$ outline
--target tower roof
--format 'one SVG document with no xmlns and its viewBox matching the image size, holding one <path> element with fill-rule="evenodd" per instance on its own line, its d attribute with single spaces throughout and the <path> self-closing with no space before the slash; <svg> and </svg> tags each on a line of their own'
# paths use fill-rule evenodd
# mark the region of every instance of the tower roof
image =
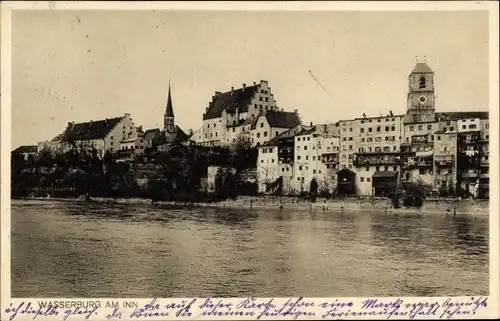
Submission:
<svg viewBox="0 0 500 321">
<path fill-rule="evenodd" d="M 424 62 L 425 63 L 417 63 L 412 72 L 413 73 L 434 73 L 432 69 Z"/>
<path fill-rule="evenodd" d="M 169 82 L 169 86 L 167 102 L 165 113 L 165 116 L 174 116 L 171 97 L 170 83 Z"/>
</svg>

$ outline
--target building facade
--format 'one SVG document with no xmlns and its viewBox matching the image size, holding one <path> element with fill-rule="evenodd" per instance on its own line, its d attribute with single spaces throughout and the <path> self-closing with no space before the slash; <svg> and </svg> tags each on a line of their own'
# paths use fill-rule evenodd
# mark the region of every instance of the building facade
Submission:
<svg viewBox="0 0 500 321">
<path fill-rule="evenodd" d="M 232 86 L 231 90 L 223 93 L 216 91 L 203 116 L 203 126 L 193 134 L 192 139 L 198 144 L 208 146 L 220 146 L 229 145 L 237 141 L 239 136 L 245 136 L 251 142 L 252 146 L 259 146 L 281 133 L 300 124 L 300 119 L 297 112 L 286 112 L 280 109 L 276 106 L 276 102 L 267 81 L 263 80 L 258 84 L 254 82 L 252 87 L 245 84 L 240 88 L 236 89 Z"/>
</svg>

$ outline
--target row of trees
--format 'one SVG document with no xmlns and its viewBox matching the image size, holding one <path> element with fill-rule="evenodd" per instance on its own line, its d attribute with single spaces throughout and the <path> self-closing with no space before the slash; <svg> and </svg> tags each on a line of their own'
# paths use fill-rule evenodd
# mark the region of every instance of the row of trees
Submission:
<svg viewBox="0 0 500 321">
<path fill-rule="evenodd" d="M 178 201 L 191 202 L 213 198 L 219 199 L 231 197 L 237 192 L 236 186 L 240 175 L 251 164 L 256 164 L 256 153 L 247 141 L 240 139 L 229 148 L 203 148 L 191 146 L 170 146 L 169 151 L 148 150 L 145 156 L 133 163 L 117 162 L 114 154 L 107 152 L 103 157 L 92 147 L 74 143 L 66 152 L 44 149 L 35 157 L 31 157 L 26 160 L 21 155 L 13 155 L 11 166 L 12 197 L 27 196 L 35 190 L 42 190 L 41 197 L 49 190 L 53 196 L 79 196 L 84 195 L 106 197 L 147 197 L 153 200 Z M 202 188 L 202 182 L 207 173 L 208 164 L 234 169 L 231 171 L 222 170 L 216 179 L 216 189 L 214 193 L 210 193 Z M 138 184 L 142 175 L 136 170 L 139 163 L 153 164 L 155 170 L 148 177 L 146 186 Z"/>
</svg>

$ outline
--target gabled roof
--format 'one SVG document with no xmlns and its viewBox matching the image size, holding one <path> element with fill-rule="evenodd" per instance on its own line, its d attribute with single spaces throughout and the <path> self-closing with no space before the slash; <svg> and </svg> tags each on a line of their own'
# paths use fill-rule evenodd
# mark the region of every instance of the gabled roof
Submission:
<svg viewBox="0 0 500 321">
<path fill-rule="evenodd" d="M 346 175 L 353 176 L 357 174 L 351 170 L 347 168 L 346 168 L 339 170 L 337 173 L 338 176 Z"/>
<path fill-rule="evenodd" d="M 12 153 L 36 153 L 37 151 L 37 146 L 27 145 L 23 145 L 25 146 L 21 146 L 12 151 Z"/>
<path fill-rule="evenodd" d="M 277 128 L 291 128 L 296 126 L 300 124 L 300 120 L 296 112 L 274 111 L 268 111 L 264 114 L 270 127 Z"/>
<path fill-rule="evenodd" d="M 143 139 L 147 141 L 151 141 L 156 137 L 160 135 L 161 133 L 160 129 L 156 128 L 154 129 L 150 129 L 145 131 L 143 137 Z"/>
<path fill-rule="evenodd" d="M 259 85 L 236 89 L 223 93 L 218 93 L 211 102 L 211 106 L 208 110 L 203 117 L 204 120 L 209 119 L 221 117 L 222 111 L 225 110 L 232 113 L 236 111 L 237 106 L 241 112 L 248 112 L 248 107 L 253 97 L 259 86 Z"/>
<path fill-rule="evenodd" d="M 412 72 L 413 73 L 434 73 L 432 69 L 424 62 L 425 63 L 417 63 Z"/>
<path fill-rule="evenodd" d="M 158 142 L 159 145 L 166 144 L 178 143 L 183 142 L 189 139 L 189 137 L 180 127 L 176 125 L 175 128 L 175 132 L 170 134 L 170 132 L 168 135 L 166 131 L 162 131 L 161 134 L 160 138 Z"/>
<path fill-rule="evenodd" d="M 488 119 L 489 117 L 489 112 L 487 111 L 474 111 L 472 112 L 438 112 L 435 114 L 438 121 L 445 121 L 450 120 L 450 121 L 454 120 L 465 119 L 477 118 L 482 119 Z"/>
<path fill-rule="evenodd" d="M 280 142 L 278 141 L 283 140 L 287 138 L 291 138 L 295 136 L 306 128 L 304 125 L 298 125 L 283 132 L 263 144 L 262 146 L 275 146 Z"/>
<path fill-rule="evenodd" d="M 122 121 L 124 117 L 119 117 L 108 119 L 74 124 L 70 123 L 64 133 L 64 137 L 62 139 L 66 141 L 75 141 L 86 140 L 101 139 L 105 138 L 114 127 Z"/>
<path fill-rule="evenodd" d="M 316 126 L 311 127 L 313 128 L 305 128 L 300 132 L 295 136 L 300 136 L 312 134 L 312 133 L 316 132 Z"/>
<path fill-rule="evenodd" d="M 64 132 L 63 132 L 52 139 L 53 142 L 59 142 L 63 140 L 64 136 Z"/>
<path fill-rule="evenodd" d="M 397 175 L 397 172 L 395 171 L 376 171 L 372 176 L 372 178 L 391 178 Z"/>
</svg>

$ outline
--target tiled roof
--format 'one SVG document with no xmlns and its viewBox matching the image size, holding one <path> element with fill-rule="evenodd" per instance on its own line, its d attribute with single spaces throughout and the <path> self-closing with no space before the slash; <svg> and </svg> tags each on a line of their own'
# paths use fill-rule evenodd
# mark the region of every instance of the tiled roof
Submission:
<svg viewBox="0 0 500 321">
<path fill-rule="evenodd" d="M 270 127 L 277 128 L 291 128 L 296 126 L 300 124 L 300 120 L 296 112 L 274 111 L 268 111 L 264 114 Z"/>
<path fill-rule="evenodd" d="M 436 119 L 439 121 L 466 119 L 476 118 L 483 119 L 488 119 L 489 117 L 489 112 L 487 111 L 477 111 L 473 112 L 440 112 L 436 113 Z"/>
<path fill-rule="evenodd" d="M 412 72 L 413 73 L 433 73 L 432 69 L 425 63 L 417 63 Z"/>
<path fill-rule="evenodd" d="M 161 135 L 158 144 L 166 144 L 177 143 L 185 141 L 189 139 L 189 137 L 179 126 L 175 126 L 176 130 L 174 134 L 175 135 L 169 135 L 164 131 L 161 132 Z"/>
<path fill-rule="evenodd" d="M 205 114 L 204 113 L 203 120 L 208 119 L 217 118 L 221 116 L 223 110 L 226 110 L 234 114 L 237 106 L 241 112 L 248 112 L 248 107 L 259 85 L 254 86 L 250 86 L 243 88 L 236 89 L 224 93 L 220 93 L 215 96 L 211 103 L 211 106 Z"/>
<path fill-rule="evenodd" d="M 372 176 L 372 178 L 391 178 L 397 175 L 397 172 L 393 171 L 376 171 Z"/>
<path fill-rule="evenodd" d="M 59 142 L 63 140 L 64 136 L 64 132 L 63 132 L 52 139 L 53 142 Z"/>
<path fill-rule="evenodd" d="M 21 146 L 16 149 L 11 152 L 13 153 L 36 153 L 37 151 L 37 146 L 32 146 L 24 145 L 26 146 Z"/>
<path fill-rule="evenodd" d="M 311 128 L 307 128 L 309 129 L 304 128 L 301 132 L 296 135 L 296 136 L 300 136 L 312 134 L 312 133 L 316 132 L 316 127 L 314 126 Z"/>
<path fill-rule="evenodd" d="M 114 127 L 122 121 L 124 117 L 118 117 L 114 118 L 96 121 L 74 124 L 69 124 L 64 134 L 63 140 L 70 141 L 68 140 L 80 141 L 97 139 L 101 139 L 105 138 Z"/>
<path fill-rule="evenodd" d="M 154 129 L 150 129 L 145 131 L 143 137 L 144 140 L 147 141 L 151 141 L 156 137 L 160 135 L 161 133 L 160 129 L 156 128 Z"/>
<path fill-rule="evenodd" d="M 289 129 L 281 133 L 267 142 L 262 145 L 263 146 L 276 146 L 280 140 L 282 140 L 286 138 L 290 138 L 295 136 L 306 128 L 305 126 L 301 125 L 300 125 Z"/>
</svg>

